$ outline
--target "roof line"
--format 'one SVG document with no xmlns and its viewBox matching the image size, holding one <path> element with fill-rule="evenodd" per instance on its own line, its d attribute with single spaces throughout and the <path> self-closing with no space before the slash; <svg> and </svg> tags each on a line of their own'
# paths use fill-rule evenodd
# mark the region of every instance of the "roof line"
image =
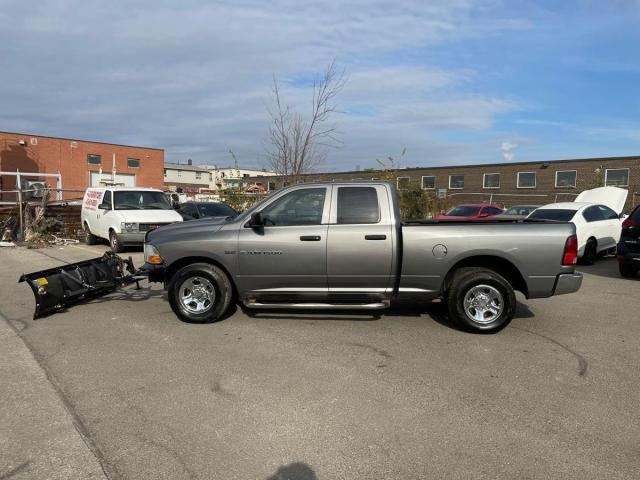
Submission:
<svg viewBox="0 0 640 480">
<path fill-rule="evenodd" d="M 602 162 L 614 160 L 640 160 L 640 156 L 619 156 L 615 157 L 603 157 L 585 158 L 569 159 L 541 160 L 521 162 L 480 163 L 475 164 L 453 165 L 441 165 L 421 166 L 386 170 L 393 170 L 397 172 L 438 169 L 472 168 L 473 167 L 499 167 L 525 165 L 544 164 L 560 164 L 565 163 L 586 161 L 591 162 L 601 161 Z M 364 174 L 374 172 L 382 172 L 386 169 L 368 169 L 366 170 L 344 171 L 334 171 L 322 172 L 306 173 L 301 176 L 308 176 L 351 173 Z"/>
<path fill-rule="evenodd" d="M 110 145 L 114 146 L 136 148 L 156 150 L 165 152 L 163 148 L 153 147 L 140 146 L 125 144 L 114 143 L 91 140 L 84 140 L 75 138 L 61 137 L 49 136 L 23 132 L 16 132 L 0 131 L 0 134 L 18 135 L 34 137 L 41 138 L 45 138 L 57 140 L 64 140 L 81 142 L 105 145 Z"/>
</svg>

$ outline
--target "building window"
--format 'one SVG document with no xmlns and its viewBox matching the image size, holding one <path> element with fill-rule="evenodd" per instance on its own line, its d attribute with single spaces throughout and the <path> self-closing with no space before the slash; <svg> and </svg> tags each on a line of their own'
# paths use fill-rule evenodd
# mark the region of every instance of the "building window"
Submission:
<svg viewBox="0 0 640 480">
<path fill-rule="evenodd" d="M 276 183 L 274 182 L 268 182 L 267 188 L 268 186 L 268 191 L 272 191 L 276 190 Z"/>
<path fill-rule="evenodd" d="M 140 166 L 140 160 L 135 158 L 128 158 L 127 161 L 127 166 L 130 168 L 139 168 Z"/>
<path fill-rule="evenodd" d="M 181 177 L 182 176 L 182 172 L 183 171 L 179 170 L 177 172 L 177 177 Z"/>
<path fill-rule="evenodd" d="M 88 154 L 87 157 L 87 163 L 89 164 L 93 164 L 97 165 L 101 164 L 101 155 L 93 154 Z"/>
<path fill-rule="evenodd" d="M 577 170 L 568 170 L 566 171 L 557 171 L 555 181 L 555 187 L 576 187 L 577 174 Z"/>
<path fill-rule="evenodd" d="M 167 170 L 165 167 L 164 172 L 164 176 L 166 179 L 167 175 Z"/>
<path fill-rule="evenodd" d="M 409 187 L 410 181 L 410 177 L 398 177 L 397 180 L 397 188 L 402 190 L 403 189 L 408 189 Z"/>
<path fill-rule="evenodd" d="M 607 186 L 628 187 L 629 183 L 629 168 L 623 168 L 621 169 L 605 169 L 605 185 Z"/>
<path fill-rule="evenodd" d="M 517 172 L 517 188 L 536 188 L 536 172 Z"/>
<path fill-rule="evenodd" d="M 464 187 L 464 175 L 459 174 L 457 175 L 450 175 L 449 178 L 449 188 L 452 189 L 463 189 Z"/>
<path fill-rule="evenodd" d="M 500 189 L 500 179 L 501 173 L 484 173 L 483 176 L 483 188 L 488 189 Z"/>
<path fill-rule="evenodd" d="M 200 172 L 195 172 L 195 178 L 197 179 L 201 179 L 202 177 L 202 173 Z"/>
<path fill-rule="evenodd" d="M 435 189 L 435 183 L 436 177 L 434 176 L 422 176 L 422 189 Z"/>
</svg>

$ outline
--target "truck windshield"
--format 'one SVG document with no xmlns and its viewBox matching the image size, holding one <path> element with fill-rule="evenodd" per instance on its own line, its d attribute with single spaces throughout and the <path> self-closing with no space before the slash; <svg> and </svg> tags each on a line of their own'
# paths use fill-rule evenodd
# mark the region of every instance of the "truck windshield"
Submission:
<svg viewBox="0 0 640 480">
<path fill-rule="evenodd" d="M 118 191 L 114 192 L 114 210 L 141 210 L 145 209 L 164 210 L 171 210 L 172 208 L 166 197 L 162 192 L 144 191 L 130 191 Z"/>
<path fill-rule="evenodd" d="M 480 208 L 475 206 L 459 206 L 453 208 L 446 213 L 447 216 L 462 216 L 460 217 L 474 216 L 478 214 Z"/>
<path fill-rule="evenodd" d="M 550 220 L 557 221 L 571 221 L 577 210 L 561 209 L 538 209 L 531 213 L 528 218 L 531 219 Z"/>
</svg>

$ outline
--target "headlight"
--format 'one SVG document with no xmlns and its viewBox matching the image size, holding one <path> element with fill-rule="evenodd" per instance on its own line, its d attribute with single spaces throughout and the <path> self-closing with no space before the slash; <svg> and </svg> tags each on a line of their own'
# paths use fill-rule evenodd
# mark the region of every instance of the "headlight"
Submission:
<svg viewBox="0 0 640 480">
<path fill-rule="evenodd" d="M 139 224 L 137 223 L 121 222 L 121 227 L 122 231 L 132 232 L 133 231 L 138 231 L 139 229 Z"/>
<path fill-rule="evenodd" d="M 146 263 L 155 264 L 162 264 L 163 260 L 158 251 L 156 247 L 150 244 L 144 244 L 144 259 Z"/>
</svg>

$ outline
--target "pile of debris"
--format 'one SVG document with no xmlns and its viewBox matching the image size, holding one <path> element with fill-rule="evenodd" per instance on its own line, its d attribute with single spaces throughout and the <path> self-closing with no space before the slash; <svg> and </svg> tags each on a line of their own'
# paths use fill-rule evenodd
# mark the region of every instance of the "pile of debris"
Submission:
<svg viewBox="0 0 640 480">
<path fill-rule="evenodd" d="M 55 245 L 66 245 L 79 243 L 78 237 L 79 209 L 75 208 L 69 208 L 65 205 L 49 204 L 50 191 L 46 190 L 36 204 L 29 202 L 23 204 L 22 217 L 22 226 L 19 220 L 18 207 L 16 206 L 7 211 L 0 212 L 5 219 L 0 221 L 0 232 L 1 238 L 0 247 L 12 247 L 19 243 L 24 242 L 28 248 L 40 248 Z"/>
</svg>

